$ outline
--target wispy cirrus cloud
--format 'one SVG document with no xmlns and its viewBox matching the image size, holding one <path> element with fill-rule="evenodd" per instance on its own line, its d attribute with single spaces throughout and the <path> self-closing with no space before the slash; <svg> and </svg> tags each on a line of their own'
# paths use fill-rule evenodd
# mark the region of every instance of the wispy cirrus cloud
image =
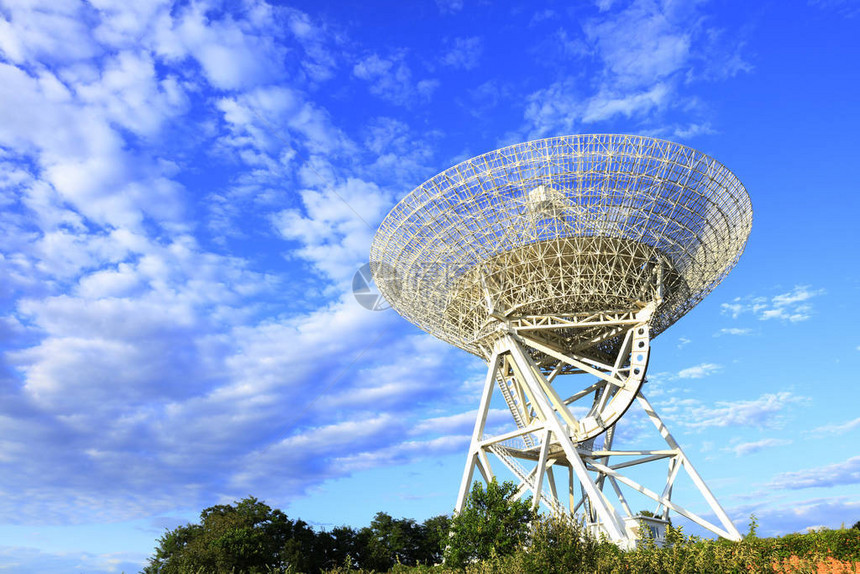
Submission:
<svg viewBox="0 0 860 574">
<path fill-rule="evenodd" d="M 398 105 L 409 107 L 419 102 L 428 101 L 440 83 L 435 79 L 424 79 L 413 82 L 412 71 L 406 60 L 405 53 L 397 52 L 388 57 L 384 57 L 374 53 L 361 58 L 354 66 L 352 70 L 355 77 L 367 82 L 369 91 L 373 94 Z"/>
<path fill-rule="evenodd" d="M 417 434 L 449 434 L 470 435 L 474 427 L 477 414 L 477 409 L 461 413 L 425 419 L 411 431 Z M 511 414 L 509 410 L 501 409 L 490 409 L 487 418 L 487 428 L 510 422 Z"/>
<path fill-rule="evenodd" d="M 723 366 L 715 363 L 703 363 L 684 368 L 676 372 L 655 372 L 648 375 L 648 382 L 650 383 L 649 394 L 653 396 L 659 396 L 667 392 L 666 384 L 676 382 L 683 380 L 697 379 L 701 379 L 717 373 L 722 370 Z M 689 343 L 689 340 L 682 339 L 678 346 L 679 349 Z"/>
<path fill-rule="evenodd" d="M 849 0 L 809 0 L 808 4 L 822 10 L 834 11 L 842 17 L 851 18 L 856 17 L 860 12 L 860 8 L 854 3 Z"/>
<path fill-rule="evenodd" d="M 822 526 L 835 529 L 843 525 L 853 524 L 860 508 L 860 502 L 845 496 L 774 502 L 764 493 L 755 493 L 757 503 L 727 509 L 736 524 L 740 525 L 754 513 L 761 526 L 760 533 L 770 536 L 781 536 L 794 532 L 804 532 L 811 528 L 818 528 Z"/>
<path fill-rule="evenodd" d="M 130 552 L 117 552 L 101 554 L 77 551 L 70 552 L 54 551 L 44 551 L 36 548 L 22 547 L 0 546 L 0 561 L 19 572 L 39 572 L 45 574 L 63 574 L 69 571 L 70 566 L 84 570 L 95 572 L 136 571 L 146 558 L 145 554 Z"/>
<path fill-rule="evenodd" d="M 442 64 L 456 69 L 471 70 L 478 66 L 483 50 L 483 43 L 480 37 L 470 36 L 472 37 L 460 37 L 452 39 L 449 45 L 442 57 Z"/>
<path fill-rule="evenodd" d="M 712 363 L 704 363 L 680 370 L 677 374 L 677 377 L 681 379 L 699 379 L 720 371 L 722 368 L 720 365 Z"/>
<path fill-rule="evenodd" d="M 436 4 L 441 13 L 446 14 L 453 14 L 459 12 L 463 9 L 465 3 L 464 0 L 436 0 Z"/>
<path fill-rule="evenodd" d="M 820 426 L 813 429 L 812 433 L 829 434 L 843 434 L 851 431 L 860 428 L 860 417 L 843 423 L 831 424 Z"/>
<path fill-rule="evenodd" d="M 740 55 L 740 42 L 727 42 L 725 31 L 706 27 L 700 7 L 642 0 L 628 3 L 624 8 L 610 12 L 608 6 L 592 17 L 581 19 L 580 30 L 570 27 L 557 34 L 564 52 L 574 63 L 562 62 L 561 67 L 588 68 L 591 72 L 585 76 L 570 74 L 530 94 L 524 112 L 527 134 L 540 135 L 561 131 L 572 132 L 586 126 L 621 118 L 649 125 L 649 119 L 661 117 L 669 109 L 684 108 L 690 120 L 686 124 L 651 126 L 652 131 L 661 131 L 685 138 L 713 131 L 710 122 L 698 113 L 696 99 L 685 94 L 689 82 L 719 80 L 751 69 Z"/>
<path fill-rule="evenodd" d="M 749 328 L 722 328 L 714 334 L 715 337 L 724 336 L 745 336 L 753 334 L 753 330 Z"/>
<path fill-rule="evenodd" d="M 808 286 L 796 286 L 790 291 L 770 297 L 752 296 L 735 298 L 731 303 L 723 303 L 721 306 L 723 314 L 736 318 L 749 313 L 760 320 L 768 320 L 775 319 L 793 323 L 807 320 L 812 317 L 813 309 L 810 300 L 825 293 L 824 289 L 813 289 Z"/>
<path fill-rule="evenodd" d="M 735 453 L 736 456 L 740 457 L 760 452 L 765 449 L 782 446 L 786 446 L 792 444 L 792 440 L 773 438 L 760 439 L 762 440 L 740 443 L 724 449 Z"/>
<path fill-rule="evenodd" d="M 679 424 L 695 430 L 740 426 L 747 426 L 757 428 L 781 428 L 785 421 L 787 411 L 794 405 L 807 403 L 809 399 L 789 392 L 767 393 L 754 400 L 720 401 L 707 406 L 697 399 L 670 397 L 659 402 L 660 409 L 673 417 Z"/>
<path fill-rule="evenodd" d="M 811 488 L 826 488 L 841 485 L 860 483 L 860 455 L 841 462 L 830 464 L 815 468 L 806 469 L 799 471 L 782 473 L 777 475 L 766 485 L 770 488 L 793 490 Z"/>
</svg>

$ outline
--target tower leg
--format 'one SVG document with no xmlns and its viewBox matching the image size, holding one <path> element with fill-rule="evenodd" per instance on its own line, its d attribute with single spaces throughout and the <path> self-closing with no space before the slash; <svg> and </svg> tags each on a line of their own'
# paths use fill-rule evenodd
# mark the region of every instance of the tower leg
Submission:
<svg viewBox="0 0 860 574">
<path fill-rule="evenodd" d="M 682 465 L 697 488 L 725 529 L 723 533 L 707 525 L 703 525 L 714 533 L 729 539 L 737 541 L 741 540 L 741 535 L 694 467 L 647 399 L 641 392 L 637 397 L 638 401 L 669 446 L 678 453 L 677 458 L 670 464 L 670 473 L 663 497 L 670 500 L 673 481 Z M 668 507 L 666 507 L 666 515 L 668 515 Z"/>
<path fill-rule="evenodd" d="M 487 456 L 482 451 L 480 444 L 489 409 L 490 401 L 496 381 L 496 376 L 498 368 L 499 357 L 498 353 L 493 353 L 488 363 L 488 372 L 486 377 L 476 421 L 473 431 L 468 454 L 455 508 L 455 514 L 461 512 L 465 504 L 473 478 L 475 466 L 479 466 L 485 481 L 491 480 L 489 464 L 485 462 Z"/>
</svg>

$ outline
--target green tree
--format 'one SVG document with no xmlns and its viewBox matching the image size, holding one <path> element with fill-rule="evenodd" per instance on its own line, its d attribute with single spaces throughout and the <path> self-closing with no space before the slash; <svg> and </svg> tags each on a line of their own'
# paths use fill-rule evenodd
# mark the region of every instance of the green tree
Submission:
<svg viewBox="0 0 860 574">
<path fill-rule="evenodd" d="M 230 505 L 218 505 L 205 509 L 201 514 L 200 524 L 188 524 L 167 532 L 161 537 L 157 548 L 143 572 L 147 574 L 175 574 L 193 572 L 249 574 L 298 571 L 319 571 L 314 556 L 315 533 L 302 521 L 291 521 L 282 511 L 272 509 L 252 496 Z"/>
<path fill-rule="evenodd" d="M 324 531 L 317 534 L 315 542 L 315 560 L 323 570 L 342 566 L 348 563 L 352 568 L 359 565 L 358 559 L 361 554 L 361 550 L 358 540 L 358 533 L 352 528 L 346 526 L 334 527 L 331 531 Z"/>
<path fill-rule="evenodd" d="M 426 561 L 424 549 L 426 545 L 424 528 L 414 520 L 404 518 L 396 519 L 384 512 L 377 512 L 369 527 L 362 528 L 359 535 L 363 547 L 363 551 L 359 559 L 361 567 L 372 570 L 387 571 L 397 564 L 413 566 Z"/>
<path fill-rule="evenodd" d="M 451 525 L 451 518 L 447 515 L 439 515 L 434 517 L 429 518 L 422 523 L 423 541 L 419 562 L 423 564 L 432 565 L 440 563 L 443 559 L 443 554 L 449 540 L 449 533 Z"/>
<path fill-rule="evenodd" d="M 494 478 L 487 486 L 486 490 L 476 481 L 462 511 L 452 519 L 448 547 L 445 552 L 445 563 L 456 568 L 461 568 L 474 560 L 485 560 L 491 557 L 510 555 L 527 543 L 530 523 L 535 517 L 535 513 L 531 510 L 531 499 L 512 500 L 517 488 L 513 482 L 507 481 L 499 485 Z"/>
</svg>

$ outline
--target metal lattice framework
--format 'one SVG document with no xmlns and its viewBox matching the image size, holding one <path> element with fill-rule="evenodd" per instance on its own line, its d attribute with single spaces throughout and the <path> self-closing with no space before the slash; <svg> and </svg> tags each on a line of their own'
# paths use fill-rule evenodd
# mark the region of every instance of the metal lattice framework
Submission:
<svg viewBox="0 0 860 574">
<path fill-rule="evenodd" d="M 752 213 L 749 198 L 742 184 L 727 168 L 711 157 L 681 145 L 648 137 L 619 135 L 575 135 L 521 143 L 474 157 L 433 177 L 406 196 L 383 221 L 372 245 L 371 262 L 385 271 L 375 274 L 380 291 L 400 314 L 429 333 L 486 359 L 492 345 L 480 344 L 493 325 L 486 320 L 487 292 L 494 312 L 509 315 L 567 314 L 621 309 L 644 296 L 654 267 L 662 267 L 666 292 L 651 326 L 654 337 L 691 309 L 731 270 L 742 252 L 751 227 Z"/>
<path fill-rule="evenodd" d="M 400 314 L 428 332 L 487 360 L 489 369 L 455 509 L 462 509 L 476 467 L 487 482 L 495 475 L 491 458 L 520 482 L 519 496 L 531 492 L 535 507 L 542 503 L 552 512 L 581 513 L 591 529 L 625 546 L 633 545 L 644 522 L 656 532 L 665 526 L 671 510 L 726 538 L 739 539 L 738 532 L 642 392 L 650 355 L 650 340 L 686 313 L 714 288 L 738 261 L 750 232 L 752 213 L 749 197 L 737 177 L 713 158 L 681 145 L 648 137 L 617 135 L 577 135 L 527 142 L 487 153 L 454 166 L 422 184 L 402 200 L 383 221 L 371 248 L 371 265 L 381 293 Z M 615 448 L 616 424 L 633 404 L 639 404 L 656 428 L 663 444 L 655 448 Z M 683 467 L 717 519 L 718 525 L 672 500 L 673 489 Z M 627 471 L 657 461 L 669 461 L 662 492 L 648 489 Z M 512 414 L 510 428 L 487 437 L 485 425 L 495 388 Z M 633 514 L 624 489 L 656 502 L 655 519 Z M 568 468 L 568 500 L 564 503 L 552 468 Z M 618 504 L 612 502 L 603 487 L 610 486 Z"/>
</svg>

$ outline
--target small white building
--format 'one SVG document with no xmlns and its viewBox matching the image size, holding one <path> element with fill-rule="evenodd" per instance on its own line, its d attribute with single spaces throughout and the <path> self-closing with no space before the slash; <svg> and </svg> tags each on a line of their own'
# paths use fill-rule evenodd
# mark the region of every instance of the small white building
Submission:
<svg viewBox="0 0 860 574">
<path fill-rule="evenodd" d="M 667 526 L 670 524 L 669 521 L 658 518 L 640 515 L 623 518 L 627 537 L 632 543 L 624 547 L 625 550 L 633 550 L 641 540 L 653 539 L 656 546 L 663 547 L 665 543 Z M 599 523 L 591 523 L 586 526 L 591 534 L 598 538 L 603 531 Z"/>
</svg>

